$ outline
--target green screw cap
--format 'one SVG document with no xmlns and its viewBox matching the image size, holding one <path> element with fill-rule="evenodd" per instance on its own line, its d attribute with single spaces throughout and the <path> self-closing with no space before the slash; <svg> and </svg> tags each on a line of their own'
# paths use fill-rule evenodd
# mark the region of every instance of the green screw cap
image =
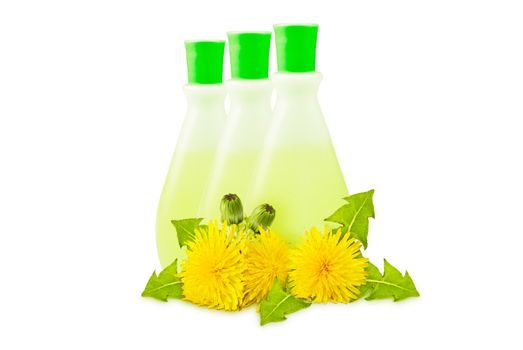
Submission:
<svg viewBox="0 0 523 350">
<path fill-rule="evenodd" d="M 188 84 L 222 84 L 224 49 L 225 45 L 225 41 L 185 41 L 188 75 Z"/>
<path fill-rule="evenodd" d="M 271 32 L 228 32 L 231 69 L 231 75 L 232 79 L 268 79 L 269 56 Z"/>
<path fill-rule="evenodd" d="M 315 72 L 316 50 L 318 24 L 303 24 L 301 25 L 274 25 L 277 56 L 278 72 Z"/>
</svg>

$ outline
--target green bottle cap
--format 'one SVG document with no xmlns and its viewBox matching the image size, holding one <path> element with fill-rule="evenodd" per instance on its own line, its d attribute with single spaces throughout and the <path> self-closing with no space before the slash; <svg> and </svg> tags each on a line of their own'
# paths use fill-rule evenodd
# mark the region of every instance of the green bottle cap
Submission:
<svg viewBox="0 0 523 350">
<path fill-rule="evenodd" d="M 222 84 L 224 50 L 225 42 L 223 41 L 185 41 L 188 75 L 188 84 Z"/>
<path fill-rule="evenodd" d="M 278 72 L 315 72 L 316 48 L 318 24 L 309 24 L 291 25 L 283 24 L 274 26 L 277 56 Z"/>
<path fill-rule="evenodd" d="M 269 56 L 271 32 L 228 32 L 231 69 L 231 75 L 232 79 L 268 79 Z"/>
</svg>

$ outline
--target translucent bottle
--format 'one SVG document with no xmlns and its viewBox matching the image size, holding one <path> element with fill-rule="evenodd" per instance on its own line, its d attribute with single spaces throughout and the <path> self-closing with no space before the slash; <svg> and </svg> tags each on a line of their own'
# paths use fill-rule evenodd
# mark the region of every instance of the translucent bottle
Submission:
<svg viewBox="0 0 523 350">
<path fill-rule="evenodd" d="M 233 193 L 241 198 L 247 211 L 253 210 L 253 206 L 245 201 L 245 197 L 252 182 L 255 170 L 261 152 L 272 114 L 271 103 L 272 85 L 268 77 L 269 55 L 271 32 L 234 32 L 228 33 L 232 79 L 225 84 L 230 97 L 230 110 L 219 145 L 218 150 L 207 188 L 197 216 L 209 219 L 219 219 L 219 206 L 221 198 L 226 194 Z"/>
<path fill-rule="evenodd" d="M 186 49 L 188 72 L 188 84 L 183 89 L 187 99 L 187 110 L 160 199 L 158 207 L 156 229 L 157 247 L 161 265 L 165 267 L 176 258 L 183 258 L 183 253 L 179 246 L 176 231 L 170 220 L 176 220 L 195 217 L 209 176 L 211 166 L 214 160 L 216 149 L 221 131 L 226 119 L 226 114 L 224 109 L 225 89 L 222 83 L 223 60 L 225 41 L 187 41 L 185 45 Z"/>
<path fill-rule="evenodd" d="M 264 152 L 259 163 L 248 201 L 260 203 L 265 202 L 272 204 L 276 210 L 276 217 L 272 227 L 294 244 L 312 226 L 323 227 L 325 218 L 343 203 L 342 198 L 349 194 L 317 99 L 317 91 L 322 78 L 321 74 L 315 71 L 316 42 L 318 25 L 275 25 L 275 32 L 278 67 L 278 72 L 272 76 L 277 98 L 270 129 L 267 136 Z"/>
</svg>

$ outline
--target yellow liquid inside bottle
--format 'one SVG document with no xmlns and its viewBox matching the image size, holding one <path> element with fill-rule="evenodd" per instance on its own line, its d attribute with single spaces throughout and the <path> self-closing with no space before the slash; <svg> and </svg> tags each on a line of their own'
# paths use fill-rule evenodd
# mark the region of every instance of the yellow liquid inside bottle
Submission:
<svg viewBox="0 0 523 350">
<path fill-rule="evenodd" d="M 198 216 L 207 219 L 220 219 L 219 207 L 221 199 L 225 194 L 232 193 L 238 195 L 244 204 L 244 212 L 247 216 L 254 208 L 250 203 L 246 203 L 246 196 L 251 186 L 262 151 L 267 130 L 269 126 L 272 114 L 270 102 L 272 90 L 272 85 L 269 80 L 262 79 L 260 80 L 243 80 L 237 81 L 233 80 L 226 83 L 231 100 L 231 108 L 223 132 L 212 169 L 211 175 L 198 212 Z"/>
<path fill-rule="evenodd" d="M 276 209 L 276 216 L 272 227 L 290 242 L 295 243 L 313 226 L 321 228 L 327 223 L 323 221 L 341 205 L 348 192 L 316 95 L 321 78 L 321 73 L 278 73 L 273 76 L 273 80 L 277 94 L 277 100 L 271 125 L 248 199 L 248 203 L 269 203 Z"/>
<path fill-rule="evenodd" d="M 209 178 L 223 124 L 226 118 L 224 107 L 225 89 L 220 83 L 215 85 L 189 85 L 184 88 L 188 104 L 186 116 L 161 194 L 157 212 L 156 233 L 158 255 L 163 268 L 175 260 L 185 258 L 184 250 L 179 247 L 176 230 L 171 221 L 197 217 L 197 211 Z"/>
<path fill-rule="evenodd" d="M 239 195 L 244 205 L 245 214 L 247 215 L 253 208 L 245 203 L 244 198 L 249 189 L 250 181 L 253 177 L 259 157 L 259 152 L 245 152 L 229 154 L 212 173 L 209 182 L 209 192 L 204 197 L 204 206 L 206 207 L 198 212 L 198 216 L 211 220 L 220 220 L 220 214 L 219 207 L 221 198 L 226 194 L 230 193 Z"/>
<path fill-rule="evenodd" d="M 344 179 L 338 165 L 336 157 L 330 144 L 304 146 L 276 149 L 270 158 L 270 164 L 265 165 L 267 169 L 265 173 L 268 181 L 262 185 L 263 189 L 259 189 L 257 197 L 260 202 L 269 203 L 275 207 L 277 215 L 272 226 L 279 234 L 285 236 L 292 243 L 296 243 L 312 226 L 323 227 L 325 218 L 331 214 L 343 203 L 342 198 L 348 194 Z"/>
<path fill-rule="evenodd" d="M 157 243 L 161 266 L 166 266 L 171 263 L 174 259 L 181 259 L 185 258 L 185 254 L 179 247 L 176 232 L 171 222 L 174 218 L 176 220 L 196 217 L 196 213 L 201 197 L 201 189 L 203 189 L 208 178 L 209 164 L 211 164 L 214 158 L 214 152 L 188 152 L 180 157 L 183 157 L 172 165 L 160 197 L 160 202 L 157 214 Z"/>
</svg>

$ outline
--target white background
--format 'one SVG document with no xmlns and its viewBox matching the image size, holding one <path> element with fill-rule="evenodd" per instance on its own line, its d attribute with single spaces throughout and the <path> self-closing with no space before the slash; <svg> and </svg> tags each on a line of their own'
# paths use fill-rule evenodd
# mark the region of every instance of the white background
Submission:
<svg viewBox="0 0 523 350">
<path fill-rule="evenodd" d="M 522 300 L 521 264 L 522 228 L 523 10 L 519 1 L 349 1 L 339 2 L 319 1 L 1 1 L 0 9 L 0 349 L 202 348 L 254 349 L 289 348 L 411 349 L 472 347 L 521 348 Z M 184 39 L 223 38 L 229 30 L 270 30 L 274 22 L 314 22 L 320 23 L 317 67 L 324 75 L 319 98 L 351 193 L 375 188 L 376 220 L 371 223 L 367 255 L 381 267 L 382 257 L 413 276 L 422 297 L 398 303 L 389 301 L 359 302 L 349 305 L 317 305 L 293 315 L 286 322 L 259 327 L 254 308 L 237 314 L 211 311 L 178 301 L 160 303 L 139 296 L 153 269 L 158 268 L 154 235 L 156 205 L 186 106 L 181 87 L 186 81 Z M 270 70 L 276 69 L 273 49 Z M 226 57 L 224 77 L 230 76 Z"/>
</svg>

